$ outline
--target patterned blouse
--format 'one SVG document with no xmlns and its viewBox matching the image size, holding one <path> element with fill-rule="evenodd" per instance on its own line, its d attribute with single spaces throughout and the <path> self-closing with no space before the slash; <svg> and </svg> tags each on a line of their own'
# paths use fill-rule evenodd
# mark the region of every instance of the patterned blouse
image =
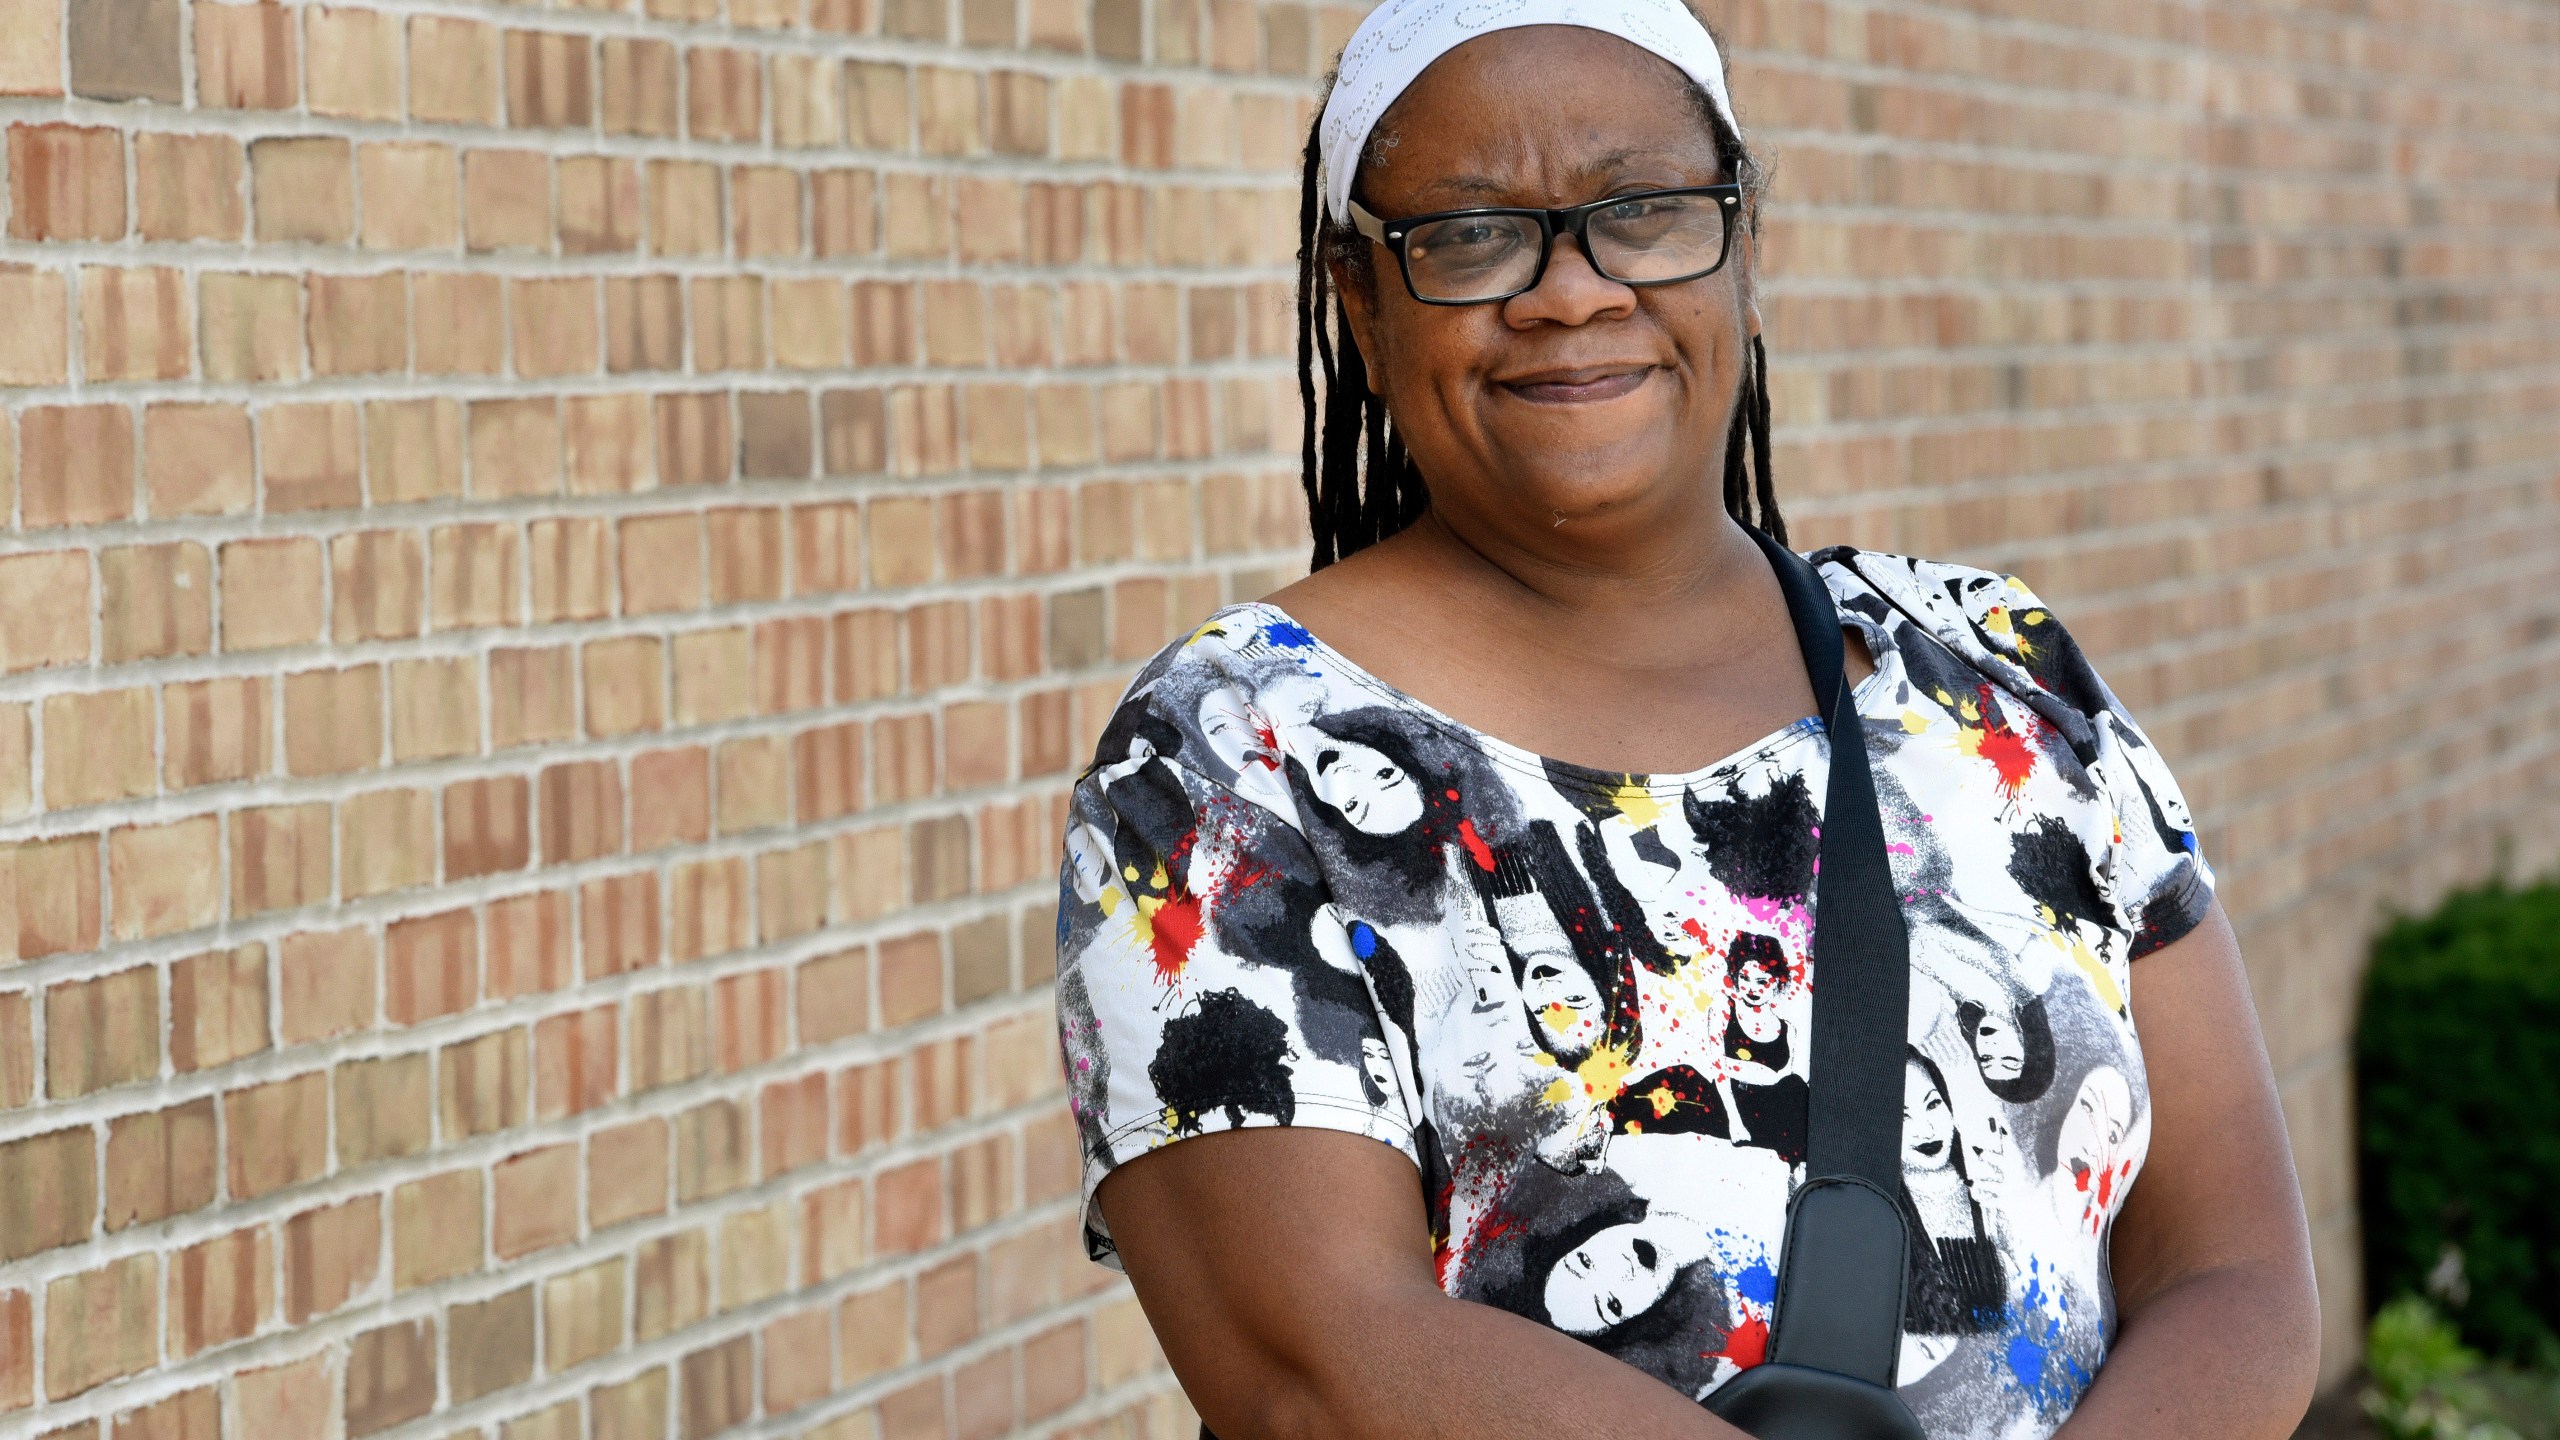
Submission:
<svg viewBox="0 0 2560 1440">
<path fill-rule="evenodd" d="M 1094 1188 L 1127 1158 L 1210 1130 L 1311 1125 L 1373 1137 L 1417 1166 L 1439 1282 L 1447 1293 L 1531 1317 L 1700 1398 L 1765 1354 L 1790 1189 L 1802 1180 L 1809 1074 L 1810 927 L 1830 743 L 1810 716 L 1687 774 L 1615 774 L 1544 758 L 1458 722 L 1368 675 L 1272 605 L 1229 606 L 1148 663 L 1126 693 L 1072 796 L 1062 869 L 1057 1004 L 1070 1096 L 1084 1145 L 1084 1237 L 1091 1258 L 1118 1265 Z M 2148 1084 L 2127 1001 L 2136 959 L 2186 934 L 2209 910 L 2212 881 L 2184 801 L 2158 754 L 2049 610 L 2013 576 L 1838 546 L 1811 556 L 1876 669 L 1856 690 L 1912 954 L 1902 1201 L 1915 1238 L 1898 1383 L 1931 1436 L 2049 1436 L 2095 1377 L 2115 1325 L 2107 1236 L 2148 1147 Z"/>
</svg>

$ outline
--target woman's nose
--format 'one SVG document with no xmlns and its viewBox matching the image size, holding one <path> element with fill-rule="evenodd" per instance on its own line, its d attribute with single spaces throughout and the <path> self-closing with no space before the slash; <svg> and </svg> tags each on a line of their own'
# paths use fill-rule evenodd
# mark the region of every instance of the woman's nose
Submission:
<svg viewBox="0 0 2560 1440">
<path fill-rule="evenodd" d="M 1520 326 L 1541 322 L 1578 325 L 1603 316 L 1631 314 L 1637 298 L 1634 289 L 1599 273 L 1572 235 L 1556 235 L 1544 273 L 1535 287 L 1505 303 L 1505 320 Z"/>
</svg>

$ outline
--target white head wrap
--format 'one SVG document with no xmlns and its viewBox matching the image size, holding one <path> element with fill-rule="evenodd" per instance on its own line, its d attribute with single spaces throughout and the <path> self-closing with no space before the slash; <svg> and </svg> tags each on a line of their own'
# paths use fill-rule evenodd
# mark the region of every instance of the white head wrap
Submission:
<svg viewBox="0 0 2560 1440">
<path fill-rule="evenodd" d="M 1350 195 L 1360 156 L 1380 116 L 1431 63 L 1465 41 L 1499 30 L 1534 25 L 1570 25 L 1614 35 L 1675 64 L 1704 90 L 1722 121 L 1737 134 L 1719 52 L 1704 26 L 1680 0 L 1387 0 L 1372 10 L 1345 46 L 1319 131 L 1328 210 L 1335 220 L 1348 223 Z"/>
</svg>

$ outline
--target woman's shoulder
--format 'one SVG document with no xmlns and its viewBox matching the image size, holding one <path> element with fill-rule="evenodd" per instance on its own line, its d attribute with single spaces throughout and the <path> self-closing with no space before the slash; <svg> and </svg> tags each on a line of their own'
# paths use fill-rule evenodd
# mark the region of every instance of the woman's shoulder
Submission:
<svg viewBox="0 0 2560 1440">
<path fill-rule="evenodd" d="M 1844 612 L 1866 619 L 1901 656 L 1915 679 L 1925 680 L 1951 661 L 2027 704 L 2086 755 L 2096 744 L 2096 730 L 2110 714 L 2129 724 L 2131 717 L 2088 660 L 2058 614 L 2018 575 L 1960 563 L 1833 545 L 1809 553 Z"/>
<path fill-rule="evenodd" d="M 1157 756 L 1217 785 L 1235 788 L 1275 768 L 1283 730 L 1318 710 L 1343 703 L 1320 694 L 1334 682 L 1316 657 L 1319 647 L 1313 636 L 1287 613 L 1261 600 L 1224 605 L 1157 652 L 1140 667 L 1105 721 L 1095 754 L 1080 780 L 1144 752 Z"/>
</svg>

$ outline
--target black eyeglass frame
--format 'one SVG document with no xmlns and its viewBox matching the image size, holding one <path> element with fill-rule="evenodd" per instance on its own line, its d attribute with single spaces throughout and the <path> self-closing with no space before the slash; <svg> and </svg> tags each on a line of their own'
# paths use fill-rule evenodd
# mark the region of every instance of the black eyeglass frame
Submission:
<svg viewBox="0 0 2560 1440">
<path fill-rule="evenodd" d="M 1732 235 L 1740 212 L 1741 184 L 1726 184 L 1666 188 L 1621 194 L 1571 207 L 1477 207 L 1383 220 L 1354 199 L 1348 202 L 1353 229 L 1395 254 L 1408 293 L 1421 304 L 1452 306 L 1498 303 L 1534 290 L 1542 282 L 1559 230 L 1572 236 L 1595 272 L 1617 283 L 1637 287 L 1670 285 L 1702 278 L 1722 268 L 1730 256 Z M 1628 279 L 1611 274 L 1594 252 L 1586 235 L 1591 216 L 1601 210 L 1638 200 L 1693 194 L 1715 195 L 1722 200 L 1723 240 L 1714 264 L 1689 274 L 1651 279 Z M 1412 230 L 1429 223 L 1481 216 L 1522 216 L 1535 218 L 1541 229 L 1541 252 L 1536 266 L 1526 283 L 1500 294 L 1466 299 L 1445 299 L 1422 295 L 1412 280 L 1406 250 Z"/>
</svg>

